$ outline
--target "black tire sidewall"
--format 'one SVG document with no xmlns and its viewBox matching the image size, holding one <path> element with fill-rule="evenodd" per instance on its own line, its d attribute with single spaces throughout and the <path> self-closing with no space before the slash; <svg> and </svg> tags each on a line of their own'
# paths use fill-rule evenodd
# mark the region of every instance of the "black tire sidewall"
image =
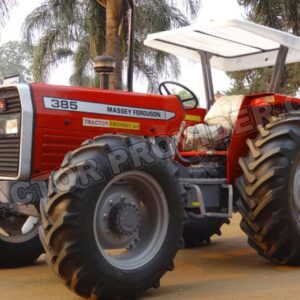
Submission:
<svg viewBox="0 0 300 300">
<path fill-rule="evenodd" d="M 38 231 L 33 237 L 25 241 L 21 242 L 11 242 L 5 241 L 0 238 L 0 267 L 10 268 L 11 267 L 19 267 L 27 265 L 34 263 L 37 259 L 44 251 L 39 236 Z"/>
<path fill-rule="evenodd" d="M 182 229 L 182 209 L 180 201 L 172 201 L 174 197 L 180 197 L 180 193 L 178 184 L 167 169 L 166 165 L 159 161 L 151 165 L 145 165 L 138 170 L 146 173 L 152 176 L 160 185 L 165 193 L 167 201 L 169 213 L 169 221 L 168 230 L 164 242 L 156 256 L 147 264 L 137 270 L 127 271 L 121 270 L 111 265 L 103 256 L 98 248 L 93 226 L 95 210 L 98 200 L 99 195 L 101 194 L 108 182 L 114 178 L 110 172 L 105 171 L 105 181 L 95 185 L 85 190 L 81 197 L 86 203 L 82 206 L 81 217 L 85 225 L 81 232 L 82 238 L 84 241 L 82 254 L 96 274 L 100 274 L 110 282 L 122 282 L 124 286 L 131 283 L 136 283 L 138 277 L 141 282 L 149 282 L 149 279 L 155 277 L 160 278 L 166 270 L 174 257 L 177 251 Z M 132 171 L 132 167 L 128 166 L 122 172 Z M 108 168 L 104 168 L 101 170 L 108 170 Z"/>
<path fill-rule="evenodd" d="M 241 167 L 248 170 L 237 180 L 237 184 L 242 196 L 237 205 L 243 217 L 241 224 L 242 229 L 248 236 L 249 244 L 262 256 L 269 259 L 275 263 L 293 265 L 299 265 L 300 261 L 299 251 L 300 247 L 299 241 L 300 231 L 300 220 L 295 209 L 293 190 L 295 174 L 300 161 L 300 138 L 299 116 L 284 115 L 277 121 L 266 126 L 263 132 L 258 135 L 255 140 L 249 140 L 249 154 L 241 160 Z"/>
</svg>

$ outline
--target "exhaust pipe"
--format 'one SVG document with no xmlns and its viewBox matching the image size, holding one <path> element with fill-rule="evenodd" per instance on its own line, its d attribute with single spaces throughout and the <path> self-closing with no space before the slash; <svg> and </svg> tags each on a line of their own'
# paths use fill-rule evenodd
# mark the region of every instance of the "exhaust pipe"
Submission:
<svg viewBox="0 0 300 300">
<path fill-rule="evenodd" d="M 100 88 L 103 89 L 109 89 L 109 75 L 113 72 L 114 72 L 116 65 L 114 58 L 110 56 L 104 55 L 100 56 L 97 56 L 94 60 L 94 69 L 97 74 L 99 74 L 100 78 Z"/>
<path fill-rule="evenodd" d="M 134 57 L 135 35 L 135 0 L 127 0 L 129 8 L 128 41 L 128 53 L 127 58 L 128 56 L 127 77 L 127 90 L 132 93 L 133 89 L 133 73 Z M 94 59 L 94 71 L 100 75 L 100 88 L 105 89 L 109 89 L 109 76 L 115 69 L 116 64 L 114 59 L 110 56 L 102 55 L 104 56 L 99 56 Z M 101 4 L 104 5 L 100 0 L 97 1 Z"/>
</svg>

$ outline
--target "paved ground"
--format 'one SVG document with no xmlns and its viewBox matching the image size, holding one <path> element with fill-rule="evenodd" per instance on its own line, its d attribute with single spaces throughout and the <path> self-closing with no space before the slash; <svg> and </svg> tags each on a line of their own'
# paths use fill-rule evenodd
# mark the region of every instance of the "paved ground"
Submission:
<svg viewBox="0 0 300 300">
<path fill-rule="evenodd" d="M 245 237 L 238 227 L 239 219 L 237 215 L 230 226 L 225 225 L 223 229 L 223 236 L 215 238 L 210 246 L 198 249 L 181 251 L 178 255 L 176 261 L 176 270 L 164 277 L 161 288 L 147 293 L 143 299 L 148 300 L 163 300 L 228 299 L 300 299 L 300 268 L 276 266 L 256 255 L 254 251 L 247 246 Z M 27 300 L 76 300 L 80 299 L 67 290 L 53 274 L 46 265 L 42 256 L 37 266 L 16 270 L 0 270 L 0 300 L 18 299 Z"/>
</svg>

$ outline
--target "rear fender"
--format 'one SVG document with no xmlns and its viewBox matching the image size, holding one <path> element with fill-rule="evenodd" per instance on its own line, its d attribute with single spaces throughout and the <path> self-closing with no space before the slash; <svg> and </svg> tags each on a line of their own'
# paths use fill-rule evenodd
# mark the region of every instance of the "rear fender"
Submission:
<svg viewBox="0 0 300 300">
<path fill-rule="evenodd" d="M 231 140 L 228 151 L 227 164 L 227 179 L 229 183 L 233 183 L 241 174 L 241 169 L 238 162 L 240 157 L 246 156 L 249 150 L 249 149 L 246 143 L 247 139 L 254 139 L 257 135 L 259 125 L 265 126 L 271 116 L 278 116 L 279 114 L 298 111 L 300 112 L 300 99 L 299 99 L 277 94 L 259 94 L 261 95 L 246 96 L 240 109 Z"/>
</svg>

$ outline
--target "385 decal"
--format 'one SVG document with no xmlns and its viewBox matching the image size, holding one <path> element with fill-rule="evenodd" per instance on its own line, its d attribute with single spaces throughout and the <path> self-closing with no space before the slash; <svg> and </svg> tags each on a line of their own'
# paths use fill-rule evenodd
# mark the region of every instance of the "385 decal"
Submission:
<svg viewBox="0 0 300 300">
<path fill-rule="evenodd" d="M 175 113 L 170 111 L 155 109 L 142 108 L 129 106 L 112 105 L 93 102 L 84 101 L 67 99 L 48 97 L 43 97 L 44 103 L 46 109 L 58 110 L 65 111 L 72 111 L 89 113 L 96 114 L 115 116 L 143 119 L 169 120 L 175 117 Z"/>
<path fill-rule="evenodd" d="M 51 99 L 50 100 L 51 105 L 50 103 L 51 108 L 55 109 L 70 110 L 74 111 L 78 110 L 78 105 L 76 101 L 71 101 L 60 99 L 53 98 Z"/>
</svg>

